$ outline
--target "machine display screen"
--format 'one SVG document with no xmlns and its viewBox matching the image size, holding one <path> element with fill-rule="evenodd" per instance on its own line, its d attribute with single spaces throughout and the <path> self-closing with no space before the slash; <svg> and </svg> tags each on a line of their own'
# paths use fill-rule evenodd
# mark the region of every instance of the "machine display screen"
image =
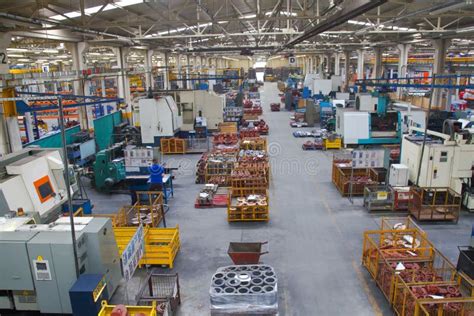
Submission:
<svg viewBox="0 0 474 316">
<path fill-rule="evenodd" d="M 36 267 L 38 271 L 44 271 L 48 269 L 47 266 L 47 264 L 43 262 L 36 262 Z"/>
<path fill-rule="evenodd" d="M 52 185 L 50 181 L 49 176 L 45 176 L 34 182 L 35 187 L 41 203 L 43 203 L 48 200 L 54 196 L 54 191 Z"/>
</svg>

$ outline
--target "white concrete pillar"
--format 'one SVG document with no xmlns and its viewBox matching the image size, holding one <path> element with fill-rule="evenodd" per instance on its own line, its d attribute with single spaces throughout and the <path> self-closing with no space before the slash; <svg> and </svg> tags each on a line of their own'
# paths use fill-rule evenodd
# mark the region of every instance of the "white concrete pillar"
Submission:
<svg viewBox="0 0 474 316">
<path fill-rule="evenodd" d="M 186 56 L 186 69 L 185 67 L 186 75 L 186 81 L 184 83 L 186 89 L 189 89 L 190 85 L 190 81 L 189 80 L 191 67 L 190 62 L 190 57 L 188 53 Z"/>
<path fill-rule="evenodd" d="M 17 116 L 12 107 L 12 113 L 6 113 L 4 106 L 4 103 L 0 107 L 0 155 L 2 155 L 17 151 L 22 149 L 22 146 L 20 134 L 20 129 Z M 4 56 L 5 63 L 0 64 L 0 74 L 8 74 L 9 72 L 7 49 L 11 42 L 11 33 L 0 33 L 0 51 Z M 3 93 L 2 89 L 2 97 L 14 97 L 14 91 Z M 0 87 L 7 83 L 0 79 Z M 13 107 L 13 103 L 8 103 Z"/>
<path fill-rule="evenodd" d="M 398 73 L 398 78 L 403 78 L 407 77 L 408 58 L 408 54 L 411 46 L 410 44 L 399 44 L 398 43 L 397 48 L 399 51 Z M 403 89 L 403 88 L 398 87 L 400 88 L 397 88 L 398 97 L 401 98 Z"/>
<path fill-rule="evenodd" d="M 145 83 L 146 81 L 145 88 L 147 91 L 150 86 L 153 90 L 155 83 L 154 79 L 152 75 L 152 67 L 153 69 L 152 58 L 154 51 L 152 50 L 146 50 L 145 61 Z"/>
<path fill-rule="evenodd" d="M 75 43 L 66 42 L 65 45 L 66 49 L 71 53 L 72 59 L 72 70 L 80 72 L 87 69 L 87 62 L 85 53 L 88 51 L 89 47 L 88 43 L 83 42 Z M 92 124 L 92 120 L 89 120 L 89 116 L 92 116 L 92 112 L 91 107 L 79 107 L 79 121 L 81 128 L 85 129 L 89 129 L 93 128 Z M 82 81 L 73 81 L 73 93 L 77 95 L 91 95 L 91 80 L 86 80 Z"/>
<path fill-rule="evenodd" d="M 335 54 L 334 70 L 334 74 L 338 76 L 340 75 L 340 57 L 341 57 L 339 53 L 337 51 Z"/>
<path fill-rule="evenodd" d="M 329 74 L 333 72 L 332 67 L 333 69 L 332 58 L 332 54 L 328 54 L 326 55 L 327 61 L 327 73 Z"/>
<path fill-rule="evenodd" d="M 119 75 L 117 79 L 117 88 L 118 96 L 124 99 L 124 102 L 127 106 L 125 110 L 125 115 L 128 119 L 132 120 L 131 109 L 131 97 L 129 80 L 126 74 L 126 69 L 128 68 L 127 57 L 129 53 L 130 49 L 127 47 L 119 47 L 113 49 L 117 57 L 117 65 L 120 70 Z"/>
<path fill-rule="evenodd" d="M 347 50 L 345 52 L 344 50 L 345 65 L 344 82 L 346 88 L 346 92 L 350 91 L 349 90 L 350 72 L 350 61 L 351 51 Z"/>
<path fill-rule="evenodd" d="M 434 59 L 433 66 L 433 75 L 441 75 L 445 74 L 445 65 L 447 48 L 449 47 L 450 41 L 446 39 L 437 39 L 432 41 L 433 48 L 435 49 Z M 440 107 L 442 104 L 442 90 L 444 89 L 439 88 L 435 88 L 433 92 L 432 101 L 432 107 Z M 446 110 L 449 110 L 450 104 L 447 99 L 446 106 Z"/>
<path fill-rule="evenodd" d="M 177 86 L 178 88 L 182 88 L 182 80 L 181 82 L 182 77 L 181 72 L 182 68 L 181 63 L 181 55 L 179 54 L 177 55 L 176 56 L 176 61 L 177 77 L 178 81 L 176 81 Z"/>
<path fill-rule="evenodd" d="M 358 49 L 357 52 L 358 56 L 357 69 L 357 79 L 364 79 L 364 50 L 360 49 Z"/>
<path fill-rule="evenodd" d="M 383 49 L 382 47 L 375 47 L 374 50 L 375 55 L 374 70 L 372 73 L 372 78 L 381 78 L 383 73 L 383 67 L 382 63 Z"/>
<path fill-rule="evenodd" d="M 169 76 L 169 59 L 168 52 L 167 54 L 166 52 L 162 54 L 164 62 L 164 70 L 163 74 L 164 74 L 163 78 L 164 86 L 164 90 L 168 90 L 170 89 Z"/>
</svg>

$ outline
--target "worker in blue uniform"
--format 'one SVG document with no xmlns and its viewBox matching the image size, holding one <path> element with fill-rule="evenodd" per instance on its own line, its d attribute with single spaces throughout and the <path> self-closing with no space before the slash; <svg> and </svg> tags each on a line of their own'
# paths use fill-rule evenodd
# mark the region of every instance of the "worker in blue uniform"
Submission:
<svg viewBox="0 0 474 316">
<path fill-rule="evenodd" d="M 156 159 L 153 159 L 152 163 L 149 167 L 150 176 L 149 179 L 150 186 L 149 187 L 150 191 L 162 191 L 163 189 L 163 175 L 165 170 L 164 167 L 159 164 L 158 164 Z"/>
</svg>

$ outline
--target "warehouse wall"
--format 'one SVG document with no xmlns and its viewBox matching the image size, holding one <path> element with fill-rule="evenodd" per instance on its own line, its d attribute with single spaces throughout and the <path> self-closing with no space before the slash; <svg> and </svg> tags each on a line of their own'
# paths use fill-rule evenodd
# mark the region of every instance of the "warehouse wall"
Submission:
<svg viewBox="0 0 474 316">
<path fill-rule="evenodd" d="M 238 61 L 232 60 L 228 60 L 230 69 L 231 68 L 244 68 L 244 71 L 248 71 L 248 69 L 253 67 L 254 61 L 247 58 L 244 59 L 239 59 Z"/>
<path fill-rule="evenodd" d="M 289 66 L 288 59 L 286 58 L 279 58 L 277 59 L 270 59 L 267 63 L 266 67 L 273 68 L 287 67 Z"/>
</svg>

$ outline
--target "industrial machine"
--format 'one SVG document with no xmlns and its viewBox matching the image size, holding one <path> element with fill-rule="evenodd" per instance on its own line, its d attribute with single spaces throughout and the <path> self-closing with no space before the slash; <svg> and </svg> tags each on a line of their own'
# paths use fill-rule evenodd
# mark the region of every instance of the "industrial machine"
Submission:
<svg viewBox="0 0 474 316">
<path fill-rule="evenodd" d="M 28 224 L 17 227 L 15 231 L 6 231 L 0 232 L 0 250 L 2 254 L 0 265 L 0 309 L 23 311 L 38 311 L 42 313 L 65 314 L 72 312 L 69 296 L 69 291 L 77 279 L 75 267 L 69 219 L 62 218 L 52 224 L 34 225 Z M 77 218 L 75 225 L 79 273 L 91 273 L 104 275 L 104 279 L 107 284 L 107 296 L 112 295 L 121 279 L 121 271 L 119 255 L 110 219 L 100 218 Z"/>
<path fill-rule="evenodd" d="M 337 107 L 336 112 L 336 132 L 342 136 L 345 145 L 355 145 L 360 144 L 364 145 L 375 144 L 392 144 L 401 143 L 402 127 L 401 114 L 397 111 L 388 110 L 389 100 L 387 96 L 383 95 L 375 95 L 359 94 L 356 99 L 356 108 L 347 108 Z"/>
<path fill-rule="evenodd" d="M 177 104 L 171 96 L 159 96 L 154 98 L 148 98 L 140 99 L 138 103 L 139 105 L 139 111 L 141 131 L 142 143 L 148 145 L 158 145 L 161 137 L 173 137 L 181 129 L 183 122 L 183 118 Z"/>
<path fill-rule="evenodd" d="M 36 222 L 41 223 L 49 222 L 59 216 L 62 206 L 67 200 L 67 188 L 73 190 L 71 185 L 66 185 L 64 178 L 64 167 L 61 156 L 58 150 L 52 150 L 28 148 L 5 156 L 0 160 L 0 216 L 13 212 L 25 213 L 35 218 Z"/>
<path fill-rule="evenodd" d="M 217 130 L 220 123 L 223 123 L 223 113 L 225 105 L 225 95 L 218 95 L 213 92 L 209 92 L 202 90 L 187 90 L 179 92 L 179 101 L 177 101 L 182 108 L 183 124 L 181 128 L 182 131 L 189 131 L 194 130 L 195 121 L 197 117 L 205 117 L 207 124 L 207 128 L 213 130 Z"/>
<path fill-rule="evenodd" d="M 423 137 L 424 129 L 411 127 L 410 134 L 404 136 L 402 143 L 401 156 L 401 163 L 405 165 L 409 168 L 409 179 L 412 183 L 416 183 L 419 171 L 419 176 L 418 185 L 421 187 L 448 187 L 458 193 L 462 193 L 463 185 L 467 181 L 472 181 L 472 169 L 474 165 L 474 142 L 470 133 L 465 131 L 454 131 L 450 134 L 446 134 L 433 131 L 427 130 L 427 137 L 424 150 L 423 147 Z M 468 204 L 474 196 L 471 196 L 467 200 Z"/>
<path fill-rule="evenodd" d="M 79 166 L 83 166 L 94 160 L 93 159 L 96 152 L 96 145 L 95 141 L 88 132 L 79 132 L 71 135 L 72 143 L 67 145 L 67 155 L 70 162 L 75 165 Z"/>
<path fill-rule="evenodd" d="M 96 159 L 93 164 L 94 174 L 94 184 L 97 190 L 107 190 L 111 189 L 114 185 L 125 179 L 126 175 L 125 168 L 125 162 L 123 151 L 124 143 L 117 143 L 112 146 L 106 149 L 99 151 L 96 155 Z"/>
</svg>

